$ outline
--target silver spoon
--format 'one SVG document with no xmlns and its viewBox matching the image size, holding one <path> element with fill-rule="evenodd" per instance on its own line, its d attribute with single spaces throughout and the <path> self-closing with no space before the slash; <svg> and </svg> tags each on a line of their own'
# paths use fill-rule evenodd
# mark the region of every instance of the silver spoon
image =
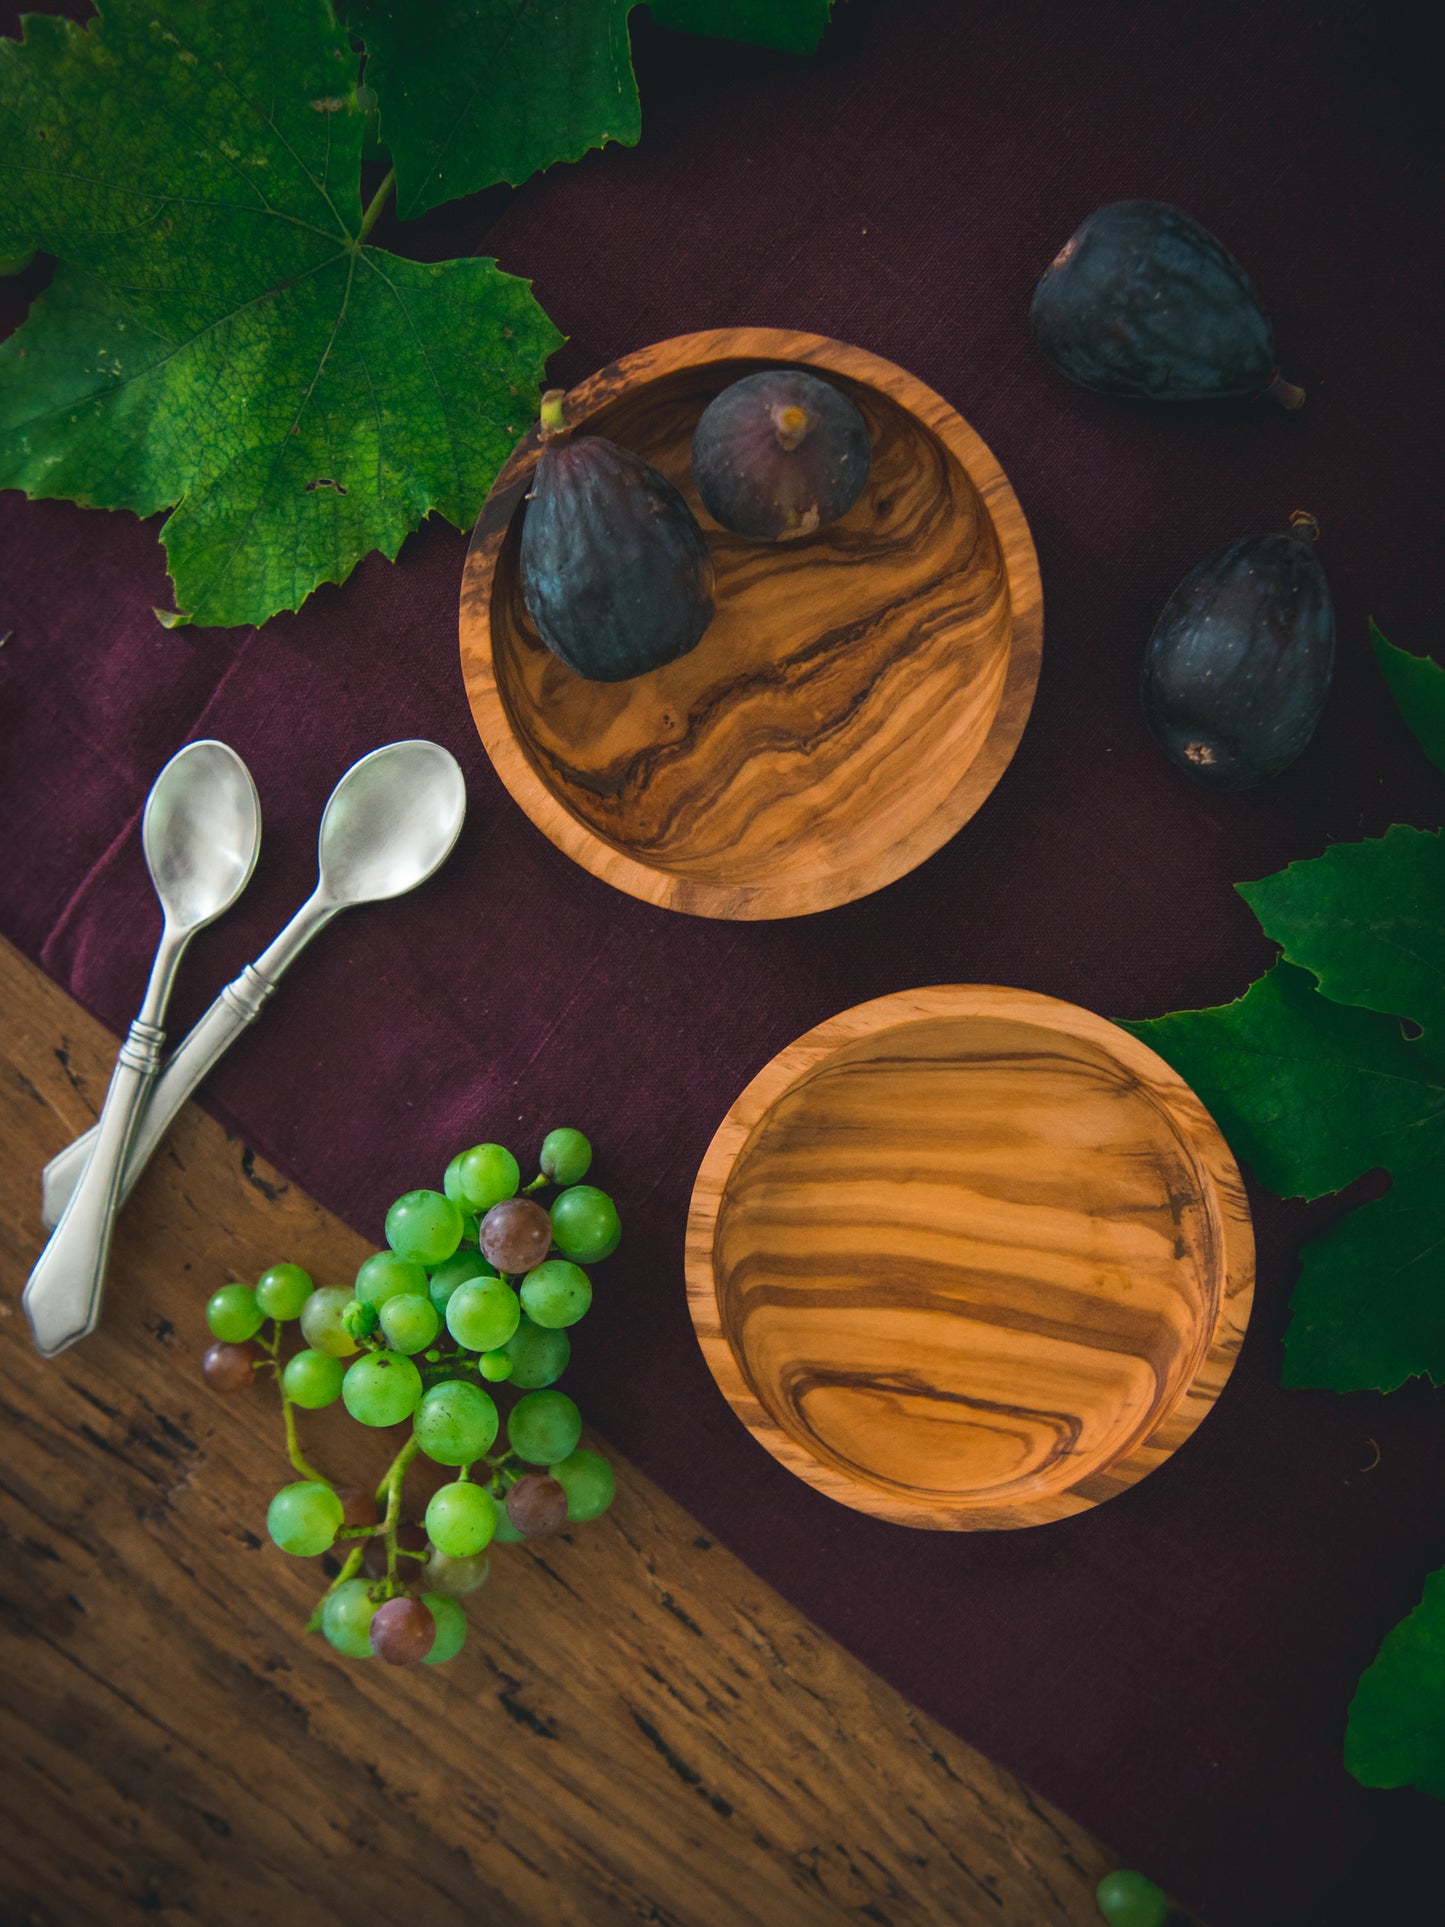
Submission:
<svg viewBox="0 0 1445 1927">
<path fill-rule="evenodd" d="M 345 772 L 324 809 L 318 840 L 319 879 L 315 891 L 263 954 L 225 989 L 176 1050 L 156 1084 L 130 1145 L 119 1197 L 126 1197 L 183 1104 L 234 1040 L 258 1016 L 285 971 L 311 939 L 343 908 L 402 895 L 428 879 L 448 856 L 462 827 L 466 802 L 464 780 L 456 760 L 443 748 L 426 740 L 409 740 L 378 748 Z M 90 1156 L 98 1125 L 71 1143 L 46 1166 L 42 1179 L 42 1215 L 47 1226 L 59 1218 Z"/>
<path fill-rule="evenodd" d="M 260 809 L 255 786 L 241 757 L 220 741 L 204 740 L 185 746 L 162 769 L 147 800 L 141 827 L 146 863 L 164 914 L 164 925 L 141 1008 L 122 1045 L 93 1136 L 95 1149 L 21 1295 L 39 1352 L 50 1357 L 92 1330 L 97 1322 L 124 1164 L 138 1115 L 158 1069 L 165 1011 L 177 968 L 192 935 L 233 905 L 253 873 L 261 839 Z"/>
</svg>

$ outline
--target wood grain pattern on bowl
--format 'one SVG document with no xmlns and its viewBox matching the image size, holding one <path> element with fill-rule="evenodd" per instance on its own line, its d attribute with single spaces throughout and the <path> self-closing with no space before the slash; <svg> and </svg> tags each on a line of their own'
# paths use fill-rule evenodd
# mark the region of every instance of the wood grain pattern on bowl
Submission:
<svg viewBox="0 0 1445 1927">
<path fill-rule="evenodd" d="M 1090 1012 L 1034 993 L 983 986 L 946 986 L 888 996 L 833 1017 L 774 1058 L 737 1100 L 707 1151 L 693 1194 L 686 1253 L 690 1309 L 708 1365 L 739 1417 L 781 1462 L 833 1498 L 885 1518 L 930 1528 L 977 1529 L 1038 1524 L 1084 1510 L 1130 1486 L 1175 1450 L 1212 1406 L 1237 1356 L 1253 1294 L 1253 1241 L 1243 1185 L 1215 1124 L 1185 1082 L 1138 1040 Z"/>
<path fill-rule="evenodd" d="M 907 872 L 954 834 L 980 806 L 1013 755 L 1032 701 L 1041 651 L 1042 603 L 1033 546 L 1016 498 L 992 454 L 955 411 L 911 375 L 864 351 L 807 334 L 755 329 L 710 332 L 661 343 L 603 369 L 567 396 L 568 421 L 639 452 L 680 488 L 707 532 L 717 571 L 717 613 L 698 647 L 678 662 L 627 683 L 603 684 L 578 679 L 542 646 L 524 609 L 516 565 L 521 511 L 539 450 L 535 428 L 524 437 L 500 475 L 474 531 L 461 593 L 462 668 L 479 733 L 502 780 L 539 828 L 590 872 L 644 900 L 711 917 L 760 918 L 807 913 L 860 897 Z M 761 367 L 810 366 L 846 392 L 865 415 L 874 442 L 870 478 L 857 504 L 829 529 L 788 544 L 754 544 L 720 529 L 701 509 L 688 467 L 692 432 L 705 405 L 730 382 Z"/>
</svg>

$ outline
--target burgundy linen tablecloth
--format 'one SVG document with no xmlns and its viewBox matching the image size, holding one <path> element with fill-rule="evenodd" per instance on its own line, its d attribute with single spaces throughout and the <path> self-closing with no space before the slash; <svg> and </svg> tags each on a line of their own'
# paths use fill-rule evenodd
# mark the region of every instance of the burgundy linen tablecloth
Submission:
<svg viewBox="0 0 1445 1927">
<path fill-rule="evenodd" d="M 701 1364 L 684 1305 L 681 1246 L 691 1179 L 717 1121 L 746 1080 L 789 1039 L 843 1006 L 912 984 L 985 980 L 1037 989 L 1122 1017 L 1234 996 L 1272 957 L 1232 884 L 1401 819 L 1438 823 L 1443 795 L 1370 666 L 1366 615 L 1415 651 L 1438 644 L 1440 259 L 1433 97 L 1403 16 L 1381 7 L 1128 0 L 1085 6 L 850 0 L 814 62 L 665 34 L 638 18 L 644 140 L 376 238 L 421 253 L 487 252 L 526 276 L 571 340 L 553 368 L 566 381 L 653 339 L 716 324 L 796 325 L 859 343 L 915 370 L 979 428 L 1009 471 L 1037 537 L 1048 612 L 1043 680 L 1022 749 L 981 815 L 917 873 L 858 905 L 777 925 L 713 925 L 639 905 L 577 870 L 520 815 L 487 766 L 462 697 L 454 615 L 464 537 L 437 524 L 259 633 L 164 631 L 150 610 L 170 600 L 153 527 L 7 495 L 0 530 L 1 929 L 115 1028 L 137 1004 L 156 927 L 135 829 L 159 765 L 191 735 L 222 736 L 251 762 L 266 813 L 262 867 L 237 912 L 195 943 L 175 1005 L 179 1031 L 308 891 L 318 810 L 340 771 L 379 741 L 426 733 L 458 753 L 470 782 L 471 822 L 445 874 L 407 904 L 351 914 L 321 940 L 207 1093 L 219 1116 L 357 1227 L 374 1234 L 394 1193 L 434 1181 L 454 1147 L 492 1135 L 526 1152 L 557 1121 L 586 1127 L 627 1220 L 626 1243 L 605 1271 L 570 1381 L 588 1416 L 734 1550 L 865 1662 L 1221 1923 L 1405 1920 L 1380 1869 L 1422 1854 L 1440 1810 L 1413 1793 L 1366 1794 L 1339 1765 L 1344 1713 L 1357 1674 L 1445 1552 L 1445 1405 L 1428 1387 L 1348 1399 L 1279 1389 L 1280 1343 L 1299 1243 L 1339 1206 L 1290 1207 L 1256 1191 L 1259 1291 L 1245 1353 L 1213 1417 L 1159 1473 L 1088 1517 L 1016 1534 L 939 1535 L 892 1528 L 836 1506 L 787 1476 L 735 1422 Z M 1207 550 L 1302 506 L 1317 514 L 1341 623 L 1338 683 L 1316 743 L 1287 777 L 1254 794 L 1215 798 L 1178 779 L 1146 742 L 1135 697 L 1139 652 L 1168 589 Z M 1135 194 L 1182 202 L 1248 263 L 1276 320 L 1287 374 L 1310 389 L 1304 408 L 1134 409 L 1066 387 L 1031 353 L 1025 316 L 1033 280 L 1080 218 L 1101 202 Z M 0 292 L 13 323 L 45 276 L 40 267 Z"/>
</svg>

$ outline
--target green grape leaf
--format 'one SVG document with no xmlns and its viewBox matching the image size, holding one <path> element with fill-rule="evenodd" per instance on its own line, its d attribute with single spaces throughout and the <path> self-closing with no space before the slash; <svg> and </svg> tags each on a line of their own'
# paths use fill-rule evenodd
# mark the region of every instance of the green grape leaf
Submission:
<svg viewBox="0 0 1445 1927">
<path fill-rule="evenodd" d="M 163 534 L 179 607 L 200 624 L 251 624 L 299 603 L 322 581 L 341 581 L 371 548 L 393 557 L 407 532 L 434 509 L 462 527 L 474 520 L 497 469 L 531 416 L 546 357 L 561 341 L 524 284 L 481 259 L 419 264 L 364 244 L 359 171 L 364 118 L 355 101 L 358 60 L 326 1 L 111 0 L 85 31 L 61 19 L 30 16 L 24 43 L 0 42 L 0 256 L 35 247 L 59 257 L 53 284 L 0 352 L 0 485 L 144 515 L 171 509 Z"/>
<path fill-rule="evenodd" d="M 1325 998 L 1308 972 L 1282 960 L 1234 1004 L 1124 1024 L 1181 1072 L 1213 1114 L 1232 1147 L 1266 1185 L 1284 1195 L 1318 1198 L 1381 1166 L 1394 1174 L 1388 1195 L 1355 1211 L 1305 1250 L 1285 1342 L 1284 1382 L 1291 1387 L 1389 1391 L 1417 1374 L 1445 1384 L 1445 1073 L 1445 1056 L 1424 1036 L 1407 1037 L 1394 1017 Z"/>
<path fill-rule="evenodd" d="M 1293 1298 L 1281 1382 L 1293 1389 L 1392 1391 L 1417 1374 L 1445 1385 L 1445 1214 L 1440 1169 L 1445 1153 L 1445 1134 L 1437 1127 L 1430 1138 L 1431 1162 L 1408 1171 L 1396 1171 L 1388 1194 L 1353 1211 L 1327 1235 L 1306 1246 Z"/>
<path fill-rule="evenodd" d="M 1445 1384 L 1445 835 L 1397 824 L 1379 838 L 1341 845 L 1240 889 L 1284 958 L 1235 1003 L 1126 1025 L 1183 1074 L 1212 1111 L 1233 1148 L 1265 1184 L 1285 1194 L 1316 1198 L 1378 1168 L 1392 1174 L 1388 1195 L 1358 1209 L 1305 1249 L 1285 1343 L 1284 1382 L 1289 1386 L 1387 1391 L 1420 1374 Z M 1445 671 L 1393 649 L 1381 663 L 1425 747 L 1445 749 Z"/>
<path fill-rule="evenodd" d="M 1445 771 L 1445 668 L 1426 658 L 1417 657 L 1390 644 L 1372 621 L 1370 629 L 1376 659 L 1406 722 L 1419 740 L 1426 753 L 1439 768 Z"/>
<path fill-rule="evenodd" d="M 430 0 L 423 7 L 400 0 L 350 0 L 345 17 L 367 46 L 367 80 L 381 104 L 380 132 L 397 168 L 398 213 L 409 219 L 451 199 L 499 183 L 517 184 L 558 161 L 573 161 L 610 140 L 629 146 L 638 140 L 642 123 L 627 26 L 636 0 Z M 803 52 L 813 51 L 828 20 L 830 0 L 654 0 L 653 15 L 666 26 Z"/>
<path fill-rule="evenodd" d="M 1314 973 L 1325 995 L 1339 1002 L 1407 1017 L 1445 1044 L 1445 835 L 1396 824 L 1378 839 L 1335 845 L 1319 858 L 1297 862 L 1269 878 L 1237 886 L 1264 928 L 1291 960 Z"/>
<path fill-rule="evenodd" d="M 366 76 L 380 103 L 380 134 L 397 170 L 397 210 L 404 219 L 420 215 L 441 203 L 498 183 L 516 185 L 557 161 L 573 161 L 609 140 L 635 145 L 641 131 L 640 104 L 632 66 L 627 19 L 635 0 L 497 0 L 479 6 L 475 0 L 350 0 L 346 19 L 367 46 Z"/>
<path fill-rule="evenodd" d="M 1372 1168 L 1416 1169 L 1445 1154 L 1445 1072 L 1421 1039 L 1407 1039 L 1391 1016 L 1335 1004 L 1320 993 L 1308 972 L 1281 961 L 1234 1003 L 1123 1024 L 1175 1067 L 1203 1100 L 1236 1154 L 1250 1165 L 1261 1182 L 1283 1195 L 1313 1199 L 1339 1190 Z"/>
<path fill-rule="evenodd" d="M 1374 1787 L 1397 1787 L 1409 1784 L 1445 1800 L 1445 1572 L 1444 1568 L 1428 1577 L 1420 1604 L 1385 1637 L 1378 1654 L 1361 1679 L 1350 1708 L 1345 1743 L 1345 1766 L 1362 1784 Z"/>
</svg>

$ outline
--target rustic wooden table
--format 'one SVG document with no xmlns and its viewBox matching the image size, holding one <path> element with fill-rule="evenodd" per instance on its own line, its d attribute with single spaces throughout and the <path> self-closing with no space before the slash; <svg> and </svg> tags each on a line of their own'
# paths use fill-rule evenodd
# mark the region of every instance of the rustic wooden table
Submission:
<svg viewBox="0 0 1445 1927">
<path fill-rule="evenodd" d="M 793 1927 L 850 1920 L 1030 1927 L 1098 1923 L 1091 1890 L 1112 1859 L 1083 1831 L 901 1699 L 761 1583 L 638 1472 L 622 1464 L 616 1504 L 603 1523 L 545 1546 L 505 1548 L 469 1609 L 469 1645 L 447 1669 L 406 1671 L 341 1661 L 301 1633 L 317 1575 L 260 1537 L 266 1496 L 287 1474 L 272 1395 L 221 1398 L 199 1379 L 206 1294 L 288 1256 L 329 1281 L 348 1281 L 368 1246 L 190 1106 L 127 1209 L 116 1241 L 105 1317 L 96 1335 L 48 1364 L 32 1351 L 18 1297 L 41 1240 L 37 1178 L 44 1161 L 94 1118 L 115 1040 L 15 951 L 0 945 L 0 1396 L 3 1400 L 3 1752 L 7 1793 L 0 1828 L 0 1919 L 49 1927 L 120 1920 L 377 1924 L 652 1922 L 673 1927 Z M 324 1458 L 329 1413 L 314 1432 Z"/>
</svg>

